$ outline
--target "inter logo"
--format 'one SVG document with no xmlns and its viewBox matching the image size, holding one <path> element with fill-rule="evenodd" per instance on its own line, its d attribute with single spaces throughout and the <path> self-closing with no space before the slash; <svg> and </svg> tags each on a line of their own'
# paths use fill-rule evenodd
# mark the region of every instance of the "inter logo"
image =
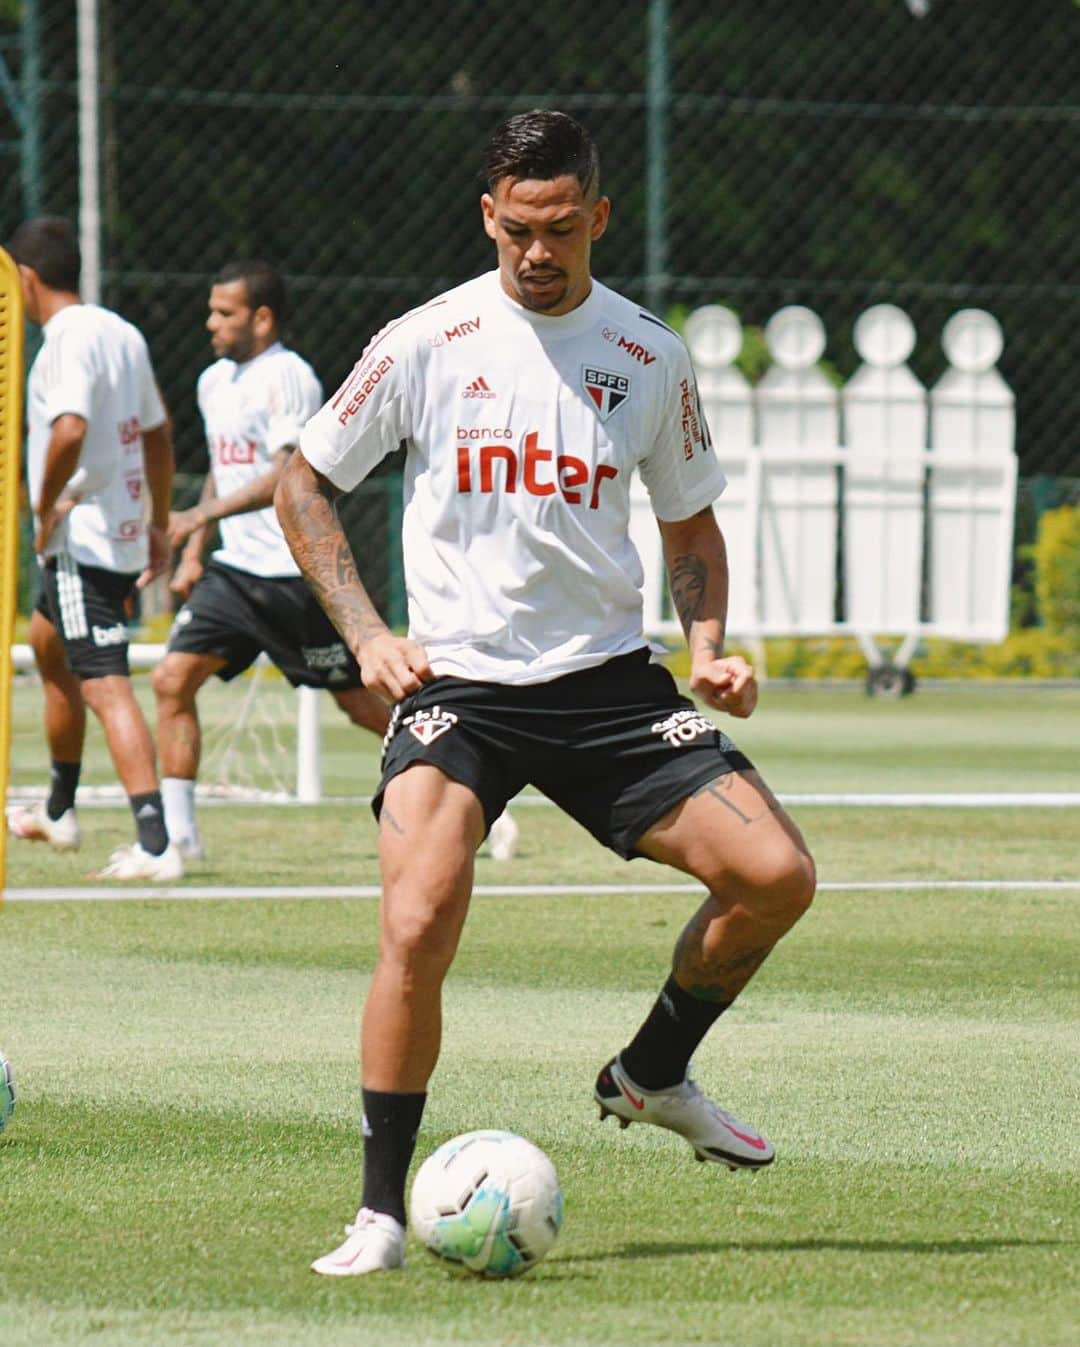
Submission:
<svg viewBox="0 0 1080 1347">
<path fill-rule="evenodd" d="M 628 398 L 630 391 L 630 380 L 627 376 L 595 367 L 585 366 L 582 369 L 582 381 L 586 392 L 595 406 L 601 420 L 606 421 Z"/>
</svg>

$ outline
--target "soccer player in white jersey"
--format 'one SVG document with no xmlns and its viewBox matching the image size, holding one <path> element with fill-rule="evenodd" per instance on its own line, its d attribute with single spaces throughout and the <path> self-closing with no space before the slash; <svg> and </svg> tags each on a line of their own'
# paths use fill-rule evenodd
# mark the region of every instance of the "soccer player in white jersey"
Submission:
<svg viewBox="0 0 1080 1347">
<path fill-rule="evenodd" d="M 283 279 L 273 267 L 259 259 L 241 259 L 224 266 L 211 286 L 207 324 L 216 360 L 199 377 L 197 393 L 211 464 L 198 505 L 169 517 L 169 541 L 184 548 L 170 587 L 185 600 L 176 617 L 164 659 L 154 671 L 165 817 L 170 836 L 187 859 L 204 858 L 193 799 L 201 746 L 196 699 L 199 688 L 213 675 L 232 680 L 265 651 L 293 684 L 327 688 L 353 723 L 382 735 L 389 719 L 385 702 L 363 687 L 359 667 L 299 574 L 272 507 L 273 492 L 282 467 L 298 441 L 300 429 L 322 402 L 322 388 L 310 364 L 279 339 L 287 299 Z M 220 544 L 204 566 L 202 557 L 214 524 L 219 526 Z"/>
<path fill-rule="evenodd" d="M 469 906 L 475 846 L 510 794 L 530 781 L 617 853 L 664 862 L 700 880 L 709 893 L 676 941 L 670 975 L 639 1029 L 600 1070 L 593 1090 L 601 1115 L 660 1125 L 684 1136 L 699 1159 L 741 1168 L 768 1165 L 775 1150 L 757 1130 L 709 1100 L 688 1073 L 693 1050 L 813 899 L 814 866 L 804 841 L 745 756 L 710 720 L 707 710 L 748 717 L 758 700 L 753 669 L 723 651 L 729 571 L 712 504 L 723 488 L 684 344 L 664 323 L 591 278 L 589 257 L 609 218 L 594 144 L 573 118 L 536 110 L 513 118 L 496 131 L 485 154 L 484 228 L 495 244 L 499 267 L 406 314 L 376 335 L 345 384 L 307 425 L 275 496 L 280 519 L 302 570 L 359 660 L 367 685 L 396 700 L 376 802 L 383 883 L 380 948 L 363 1015 L 361 1057 L 365 1128 L 362 1206 L 342 1245 L 313 1263 L 316 1272 L 344 1277 L 403 1265 L 406 1177 L 441 1037 L 441 990 Z M 404 538 L 409 637 L 394 636 L 378 616 L 355 569 L 333 502 L 403 440 L 406 445 Z M 651 662 L 642 627 L 641 565 L 628 535 L 630 480 L 640 471 L 658 520 L 673 597 L 690 646 L 692 687 L 706 710 L 680 695 L 668 671 Z"/>
<path fill-rule="evenodd" d="M 42 325 L 43 339 L 28 380 L 28 480 L 36 520 L 35 548 L 42 566 L 42 592 L 30 622 L 30 641 L 45 692 L 44 727 L 51 758 L 51 788 L 45 803 L 9 812 L 9 831 L 23 839 L 48 842 L 57 850 L 77 850 L 81 840 L 75 804 L 83 754 L 86 705 L 100 719 L 113 762 L 136 819 L 136 842 L 115 852 L 100 877 L 173 881 L 183 874 L 182 859 L 167 837 L 149 727 L 134 696 L 129 675 L 127 616 L 134 591 L 164 569 L 170 556 L 165 533 L 173 469 L 171 434 L 142 333 L 115 313 L 79 298 L 81 256 L 73 225 L 58 217 L 41 217 L 21 224 L 7 247 L 18 266 L 28 317 Z"/>
</svg>

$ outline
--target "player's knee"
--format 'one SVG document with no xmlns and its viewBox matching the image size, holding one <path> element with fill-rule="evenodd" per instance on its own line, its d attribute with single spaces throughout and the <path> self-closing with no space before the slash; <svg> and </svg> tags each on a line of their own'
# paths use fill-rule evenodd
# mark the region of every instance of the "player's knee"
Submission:
<svg viewBox="0 0 1080 1347">
<path fill-rule="evenodd" d="M 771 847 L 766 854 L 758 854 L 752 867 L 734 882 L 740 902 L 752 919 L 767 927 L 785 930 L 795 923 L 810 907 L 815 893 L 816 877 L 814 862 L 808 852 L 791 842 Z"/>
<path fill-rule="evenodd" d="M 166 658 L 153 669 L 151 680 L 152 688 L 158 702 L 184 702 L 187 698 L 187 681 L 179 670 Z"/>
<path fill-rule="evenodd" d="M 456 951 L 461 925 L 461 916 L 456 902 L 450 899 L 443 902 L 429 898 L 423 902 L 394 904 L 390 913 L 383 913 L 381 954 L 388 956 L 401 967 L 406 977 L 410 970 L 415 973 L 442 971 L 448 968 Z"/>
</svg>

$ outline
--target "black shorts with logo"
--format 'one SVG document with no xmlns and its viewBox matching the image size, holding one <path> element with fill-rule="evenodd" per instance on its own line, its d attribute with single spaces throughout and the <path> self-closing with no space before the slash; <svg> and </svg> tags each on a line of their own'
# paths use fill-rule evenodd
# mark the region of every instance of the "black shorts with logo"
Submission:
<svg viewBox="0 0 1080 1347">
<path fill-rule="evenodd" d="M 84 679 L 129 674 L 128 647 L 130 636 L 127 624 L 138 573 L 120 573 L 78 563 L 65 552 L 45 559 L 42 571 L 42 588 L 35 608 L 55 626 L 62 641 L 68 665 L 73 673 Z"/>
<path fill-rule="evenodd" d="M 218 676 L 227 682 L 247 669 L 264 651 L 294 687 L 301 685 L 340 691 L 362 686 L 359 666 L 302 577 L 260 577 L 211 559 L 186 601 L 176 614 L 167 647 L 169 652 L 216 656 L 226 661 Z"/>
<path fill-rule="evenodd" d="M 513 686 L 443 676 L 397 704 L 387 733 L 381 782 L 373 806 L 377 817 L 390 779 L 416 763 L 430 763 L 474 791 L 482 804 L 488 828 L 523 785 L 531 783 L 606 845 L 625 858 L 633 857 L 638 839 L 677 804 L 706 783 L 730 772 L 749 769 L 752 764 L 688 699 L 680 695 L 672 676 L 643 649 L 539 685 Z"/>
</svg>

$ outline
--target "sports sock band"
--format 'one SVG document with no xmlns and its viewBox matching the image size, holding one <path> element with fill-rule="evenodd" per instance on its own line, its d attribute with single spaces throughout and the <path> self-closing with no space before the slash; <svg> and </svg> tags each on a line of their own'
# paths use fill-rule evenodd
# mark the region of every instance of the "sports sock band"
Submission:
<svg viewBox="0 0 1080 1347">
<path fill-rule="evenodd" d="M 73 808 L 81 771 L 81 762 L 64 762 L 52 760 L 50 770 L 50 792 L 46 805 L 46 813 L 50 820 L 57 821 L 68 809 Z"/>
<path fill-rule="evenodd" d="M 427 1093 L 380 1092 L 363 1088 L 362 1093 L 364 1114 L 363 1207 L 393 1216 L 404 1226 L 406 1222 L 405 1188 L 408 1169 L 413 1156 Z"/>
<path fill-rule="evenodd" d="M 161 782 L 161 793 L 167 833 L 172 840 L 195 840 L 198 835 L 195 813 L 195 781 L 183 778 L 164 777 Z"/>
<path fill-rule="evenodd" d="M 646 1019 L 630 1044 L 619 1055 L 620 1064 L 635 1083 L 645 1090 L 660 1090 L 679 1083 L 684 1079 L 692 1055 L 714 1022 L 730 1004 L 700 1000 L 686 991 L 670 976 Z"/>
<path fill-rule="evenodd" d="M 135 820 L 138 842 L 144 850 L 153 855 L 161 855 L 167 847 L 169 839 L 165 827 L 161 795 L 159 790 L 129 796 L 129 800 Z"/>
</svg>

